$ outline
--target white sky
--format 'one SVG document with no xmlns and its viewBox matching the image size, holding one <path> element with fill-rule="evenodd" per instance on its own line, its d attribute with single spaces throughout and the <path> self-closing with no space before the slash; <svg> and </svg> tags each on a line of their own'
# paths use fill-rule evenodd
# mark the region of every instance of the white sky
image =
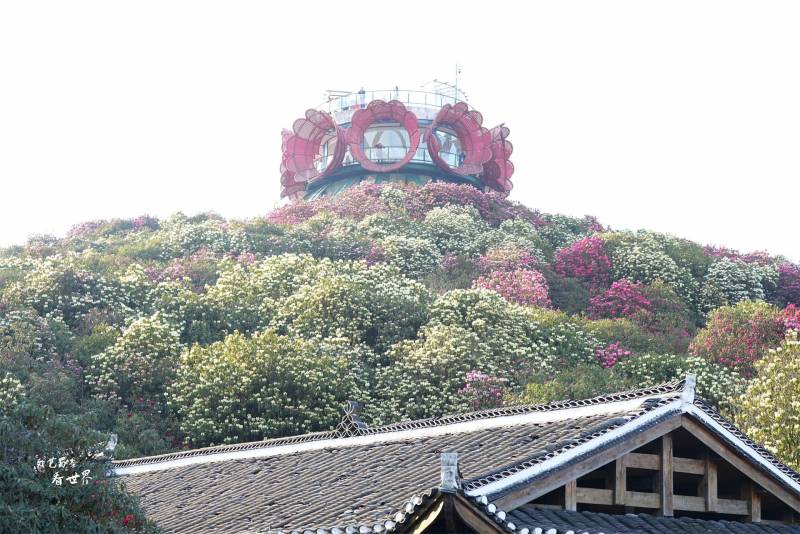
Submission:
<svg viewBox="0 0 800 534">
<path fill-rule="evenodd" d="M 280 130 L 321 101 L 325 89 L 417 88 L 427 80 L 452 78 L 456 61 L 463 66 L 461 84 L 489 127 L 504 121 L 511 128 L 516 170 L 511 198 L 545 211 L 576 215 L 591 214 L 616 228 L 647 228 L 744 250 L 765 249 L 800 261 L 800 241 L 797 237 L 800 185 L 800 2 L 672 1 L 588 2 L 412 2 L 408 1 L 152 2 L 46 2 L 0 1 L 0 246 L 22 243 L 30 233 L 63 233 L 73 224 L 85 220 L 212 210 L 229 217 L 246 218 L 266 213 L 279 199 Z"/>
</svg>

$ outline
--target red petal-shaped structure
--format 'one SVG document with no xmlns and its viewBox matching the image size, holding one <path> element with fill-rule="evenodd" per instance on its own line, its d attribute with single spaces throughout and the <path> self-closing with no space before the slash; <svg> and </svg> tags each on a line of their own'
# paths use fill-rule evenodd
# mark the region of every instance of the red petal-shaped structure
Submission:
<svg viewBox="0 0 800 534">
<path fill-rule="evenodd" d="M 343 160 L 346 149 L 343 132 L 328 113 L 321 111 L 308 109 L 304 118 L 298 119 L 293 126 L 293 132 L 283 136 L 282 174 L 284 168 L 293 174 L 291 179 L 297 182 L 307 182 L 327 174 L 339 166 Z M 324 142 L 329 141 L 331 137 L 335 137 L 336 141 L 333 154 L 326 168 L 321 171 L 316 168 L 315 163 L 320 153 L 320 148 Z"/>
<path fill-rule="evenodd" d="M 437 114 L 426 133 L 426 141 L 429 153 L 432 159 L 442 170 L 464 176 L 481 172 L 483 164 L 490 159 L 491 155 L 489 147 L 492 141 L 491 133 L 482 126 L 483 119 L 481 114 L 463 102 L 459 102 L 454 105 L 445 104 Z M 441 148 L 435 130 L 443 125 L 452 129 L 458 138 L 463 152 L 463 161 L 455 168 L 449 165 L 440 155 Z"/>
<path fill-rule="evenodd" d="M 418 148 L 420 140 L 420 136 L 417 118 L 414 113 L 408 111 L 401 102 L 394 100 L 387 102 L 380 100 L 374 100 L 368 104 L 366 108 L 360 109 L 353 114 L 350 127 L 346 130 L 346 138 L 351 154 L 355 160 L 359 162 L 364 169 L 375 172 L 392 172 L 400 169 L 412 159 Z M 364 141 L 364 132 L 373 124 L 382 121 L 398 122 L 409 133 L 409 149 L 403 158 L 393 163 L 383 164 L 372 161 L 365 155 L 362 145 Z"/>
<path fill-rule="evenodd" d="M 282 130 L 282 157 L 280 169 L 281 175 L 281 198 L 285 197 L 296 198 L 303 195 L 300 194 L 306 190 L 306 182 L 296 180 L 296 173 L 287 167 L 287 160 L 289 156 L 287 149 L 288 142 L 293 136 L 293 132 L 286 130 Z"/>
<path fill-rule="evenodd" d="M 513 146 L 507 139 L 510 133 L 510 129 L 503 125 L 491 129 L 492 142 L 490 146 L 491 158 L 488 162 L 484 163 L 481 176 L 481 180 L 489 187 L 506 195 L 510 192 L 513 186 L 510 179 L 514 172 L 514 167 L 512 163 L 509 159 L 513 151 Z"/>
</svg>

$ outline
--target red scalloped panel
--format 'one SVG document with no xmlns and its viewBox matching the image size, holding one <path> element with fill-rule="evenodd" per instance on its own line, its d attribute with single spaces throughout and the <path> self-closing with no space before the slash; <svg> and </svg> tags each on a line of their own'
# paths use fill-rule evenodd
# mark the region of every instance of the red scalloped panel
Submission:
<svg viewBox="0 0 800 534">
<path fill-rule="evenodd" d="M 293 133 L 283 139 L 283 157 L 287 169 L 295 173 L 295 180 L 300 181 L 311 181 L 328 173 L 339 166 L 343 159 L 346 149 L 343 132 L 328 113 L 321 111 L 308 109 L 304 118 L 297 119 L 293 126 Z M 327 141 L 331 136 L 335 136 L 337 140 L 333 156 L 327 167 L 321 172 L 317 170 L 314 164 L 320 150 L 322 143 Z"/>
<path fill-rule="evenodd" d="M 483 164 L 491 158 L 490 146 L 492 142 L 492 137 L 490 132 L 482 126 L 483 117 L 477 110 L 471 109 L 465 102 L 459 102 L 454 105 L 445 104 L 435 117 L 426 134 L 426 140 L 429 154 L 434 162 L 442 169 L 462 176 L 481 173 Z M 437 139 L 433 132 L 440 126 L 446 126 L 452 129 L 458 138 L 464 153 L 464 161 L 457 167 L 452 167 L 442 159 L 439 153 L 441 148 Z"/>
<path fill-rule="evenodd" d="M 509 128 L 503 125 L 492 128 L 491 132 L 492 142 L 490 146 L 491 158 L 488 162 L 484 163 L 481 176 L 481 180 L 489 187 L 506 195 L 511 191 L 513 185 L 510 179 L 514 172 L 514 167 L 509 158 L 513 152 L 513 146 L 507 139 L 510 133 Z"/>
<path fill-rule="evenodd" d="M 358 110 L 353 114 L 350 127 L 346 131 L 345 136 L 352 156 L 366 170 L 376 172 L 392 172 L 398 170 L 409 162 L 416 153 L 420 140 L 420 135 L 417 117 L 400 102 L 395 100 L 388 102 L 380 100 L 374 100 L 364 108 Z M 380 164 L 367 158 L 362 147 L 365 131 L 373 124 L 380 121 L 390 121 L 397 122 L 407 130 L 410 140 L 410 146 L 406 154 L 401 160 L 388 164 Z"/>
</svg>

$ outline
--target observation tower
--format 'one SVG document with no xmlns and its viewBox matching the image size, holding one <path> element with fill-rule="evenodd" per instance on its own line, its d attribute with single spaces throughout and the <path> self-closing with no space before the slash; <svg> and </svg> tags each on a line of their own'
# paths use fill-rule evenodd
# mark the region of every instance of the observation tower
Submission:
<svg viewBox="0 0 800 534">
<path fill-rule="evenodd" d="M 514 171 L 510 158 L 513 148 L 508 140 L 509 130 L 503 123 L 490 129 L 483 126 L 483 116 L 468 104 L 462 90 L 439 82 L 433 90 L 405 90 L 397 88 L 388 90 L 329 91 L 325 102 L 317 108 L 307 110 L 305 116 L 294 121 L 292 130 L 282 131 L 281 197 L 313 199 L 321 196 L 332 195 L 361 182 L 390 182 L 423 184 L 433 180 L 471 185 L 483 191 L 493 190 L 507 196 L 513 186 L 510 179 Z"/>
</svg>

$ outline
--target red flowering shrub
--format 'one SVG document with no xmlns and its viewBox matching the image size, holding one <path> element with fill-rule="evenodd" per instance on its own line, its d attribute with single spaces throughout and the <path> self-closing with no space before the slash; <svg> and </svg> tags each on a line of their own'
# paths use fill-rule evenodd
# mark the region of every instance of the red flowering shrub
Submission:
<svg viewBox="0 0 800 534">
<path fill-rule="evenodd" d="M 538 263 L 537 259 L 528 251 L 518 247 L 512 246 L 490 248 L 483 256 L 478 258 L 477 265 L 481 272 L 487 273 L 493 271 L 510 271 L 520 269 L 526 269 L 532 267 Z"/>
<path fill-rule="evenodd" d="M 785 330 L 793 330 L 800 331 L 800 308 L 791 303 L 788 307 L 781 312 L 781 320 Z"/>
<path fill-rule="evenodd" d="M 692 354 L 735 369 L 746 377 L 752 377 L 754 373 L 754 362 L 761 358 L 769 349 L 777 346 L 783 338 L 784 327 L 779 310 L 775 307 L 763 302 L 743 301 L 733 306 L 723 306 L 714 311 L 709 318 L 707 326 L 698 332 L 691 344 L 689 349 Z"/>
<path fill-rule="evenodd" d="M 620 345 L 620 342 L 616 341 L 603 348 L 599 347 L 595 349 L 595 355 L 601 367 L 606 368 L 613 367 L 619 360 L 629 356 L 633 353 Z"/>
<path fill-rule="evenodd" d="M 605 248 L 604 240 L 598 236 L 590 236 L 579 240 L 557 251 L 554 264 L 555 271 L 562 276 L 579 279 L 586 283 L 591 288 L 607 288 L 611 277 L 611 260 Z"/>
<path fill-rule="evenodd" d="M 500 407 L 503 403 L 503 396 L 507 388 L 508 379 L 500 378 L 490 376 L 478 370 L 471 370 L 466 375 L 465 386 L 457 391 L 458 396 L 465 399 L 473 410 L 479 410 Z"/>
<path fill-rule="evenodd" d="M 511 272 L 494 271 L 475 280 L 474 287 L 495 291 L 509 301 L 521 304 L 543 307 L 550 307 L 551 303 L 549 298 L 547 282 L 542 274 L 538 271 L 525 269 L 519 269 Z"/>
<path fill-rule="evenodd" d="M 783 306 L 790 304 L 800 305 L 800 265 L 789 263 L 785 263 L 778 266 L 778 277 L 777 288 L 775 298 L 778 303 Z"/>
<path fill-rule="evenodd" d="M 628 318 L 639 312 L 650 310 L 651 303 L 644 294 L 644 289 L 642 283 L 635 283 L 622 279 L 613 283 L 605 293 L 597 295 L 591 299 L 587 310 L 589 317 L 593 319 L 608 318 Z"/>
</svg>

